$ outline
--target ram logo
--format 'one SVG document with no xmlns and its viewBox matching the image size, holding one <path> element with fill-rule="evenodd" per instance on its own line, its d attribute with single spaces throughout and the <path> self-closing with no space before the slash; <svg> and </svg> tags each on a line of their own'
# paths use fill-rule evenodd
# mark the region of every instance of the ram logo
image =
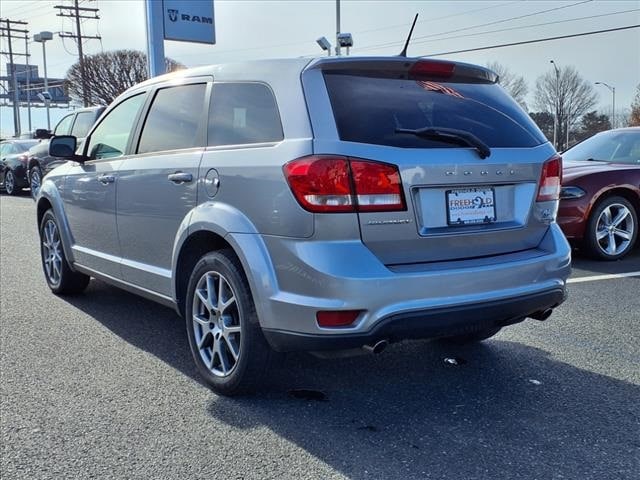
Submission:
<svg viewBox="0 0 640 480">
<path fill-rule="evenodd" d="M 177 21 L 178 15 L 178 10 L 173 9 L 169 9 L 167 10 L 168 12 L 170 21 L 175 22 Z"/>
</svg>

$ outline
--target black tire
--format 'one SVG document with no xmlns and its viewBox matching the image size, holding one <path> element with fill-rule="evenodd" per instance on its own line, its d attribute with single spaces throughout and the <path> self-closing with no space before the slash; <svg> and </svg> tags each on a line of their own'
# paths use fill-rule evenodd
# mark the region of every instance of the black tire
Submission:
<svg viewBox="0 0 640 480">
<path fill-rule="evenodd" d="M 9 169 L 5 170 L 4 187 L 6 194 L 12 196 L 16 195 L 20 189 L 16 185 L 16 178 L 14 173 Z"/>
<path fill-rule="evenodd" d="M 85 290 L 90 281 L 90 277 L 79 272 L 74 272 L 69 266 L 62 245 L 59 233 L 59 225 L 53 211 L 50 209 L 44 213 L 40 226 L 40 247 L 43 271 L 48 285 L 53 293 L 59 295 L 78 294 Z"/>
<path fill-rule="evenodd" d="M 618 196 L 610 196 L 599 201 L 591 213 L 587 224 L 583 244 L 585 252 L 594 259 L 609 261 L 617 260 L 625 256 L 632 251 L 638 235 L 638 213 L 632 204 L 626 198 Z M 625 211 L 629 213 L 616 226 L 612 224 L 614 219 Z M 610 225 L 614 228 L 613 233 L 608 234 Z M 627 240 L 621 237 L 622 233 L 630 238 Z M 608 224 L 607 217 L 607 212 L 612 221 Z"/>
<path fill-rule="evenodd" d="M 266 341 L 260 327 L 252 295 L 242 267 L 232 250 L 226 249 L 208 253 L 197 262 L 190 277 L 185 302 L 185 321 L 190 348 L 198 370 L 209 386 L 218 394 L 229 396 L 253 392 L 264 384 L 269 367 L 275 354 Z M 231 329 L 238 330 L 238 326 L 240 331 L 228 333 Z M 220 303 L 229 305 L 220 309 Z M 238 356 L 235 360 L 233 352 Z"/>
<path fill-rule="evenodd" d="M 466 334 L 455 336 L 442 338 L 445 342 L 461 345 L 476 343 L 486 340 L 496 335 L 502 329 L 499 327 L 495 327 L 486 329 Z"/>
<path fill-rule="evenodd" d="M 31 197 L 35 200 L 42 182 L 42 172 L 39 166 L 35 165 L 29 172 L 29 185 L 31 192 Z M 37 183 L 37 189 L 35 186 Z"/>
</svg>

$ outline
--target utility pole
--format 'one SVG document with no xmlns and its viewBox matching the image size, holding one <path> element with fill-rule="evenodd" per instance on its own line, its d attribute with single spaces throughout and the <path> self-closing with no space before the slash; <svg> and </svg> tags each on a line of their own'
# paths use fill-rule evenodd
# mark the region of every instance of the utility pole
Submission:
<svg viewBox="0 0 640 480">
<path fill-rule="evenodd" d="M 0 54 L 9 54 L 9 64 L 11 71 L 11 77 L 13 89 L 14 136 L 19 136 L 21 132 L 19 102 L 19 94 L 17 78 L 17 68 L 13 59 L 14 55 L 19 56 L 26 56 L 28 59 L 28 53 L 21 54 L 13 52 L 12 39 L 25 39 L 28 35 L 28 30 L 14 28 L 13 25 L 18 25 L 22 26 L 27 25 L 27 22 L 21 21 L 12 21 L 8 19 L 0 19 L 0 24 L 5 23 L 0 28 L 0 34 L 8 39 L 8 52 L 0 52 Z M 16 36 L 12 33 L 18 33 L 22 36 Z"/>
<path fill-rule="evenodd" d="M 94 36 L 82 35 L 80 19 L 86 19 L 99 20 L 98 12 L 99 8 L 79 7 L 79 0 L 73 0 L 73 6 L 66 6 L 58 5 L 53 7 L 60 10 L 57 16 L 62 17 L 67 17 L 75 19 L 76 29 L 76 34 L 60 33 L 60 38 L 74 38 L 77 44 L 79 59 L 79 64 L 82 82 L 83 102 L 85 107 L 89 106 L 89 85 L 87 81 L 84 62 L 83 49 L 83 39 L 101 39 L 101 36 Z"/>
</svg>

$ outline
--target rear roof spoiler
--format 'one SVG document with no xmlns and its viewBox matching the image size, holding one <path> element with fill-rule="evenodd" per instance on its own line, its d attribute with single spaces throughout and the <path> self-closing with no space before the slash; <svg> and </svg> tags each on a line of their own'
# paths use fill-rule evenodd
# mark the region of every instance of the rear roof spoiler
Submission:
<svg viewBox="0 0 640 480">
<path fill-rule="evenodd" d="M 490 69 L 471 64 L 425 58 L 379 57 L 337 57 L 329 58 L 325 57 L 311 62 L 305 69 L 319 69 L 328 72 L 387 78 L 412 79 L 433 79 L 452 82 L 487 83 L 497 83 L 498 75 Z"/>
</svg>

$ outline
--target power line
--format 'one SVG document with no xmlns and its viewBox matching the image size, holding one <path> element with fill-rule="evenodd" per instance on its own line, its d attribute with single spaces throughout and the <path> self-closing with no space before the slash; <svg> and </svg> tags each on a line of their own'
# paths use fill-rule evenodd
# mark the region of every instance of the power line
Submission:
<svg viewBox="0 0 640 480">
<path fill-rule="evenodd" d="M 521 26 L 505 28 L 496 30 L 472 33 L 441 38 L 430 40 L 426 40 L 419 42 L 415 42 L 416 44 L 420 44 L 443 41 L 446 40 L 471 37 L 479 35 L 483 35 L 530 28 L 567 23 L 589 19 L 598 18 L 640 11 L 640 9 L 632 9 L 623 11 L 580 17 L 568 19 Z"/>
<path fill-rule="evenodd" d="M 575 34 L 543 38 L 539 39 L 502 44 L 454 51 L 444 52 L 434 54 L 422 55 L 419 57 L 432 57 L 448 55 L 485 50 L 498 48 L 543 42 L 592 35 L 632 29 L 640 27 L 640 24 L 595 31 L 585 32 Z"/>
<path fill-rule="evenodd" d="M 521 19 L 572 7 L 583 4 L 592 2 L 594 0 L 582 0 L 582 1 L 567 5 L 561 6 L 517 16 L 481 24 L 474 25 L 470 26 L 427 35 L 419 36 L 415 37 L 413 43 L 418 40 L 423 39 L 437 37 L 444 35 L 450 34 L 482 27 L 489 26 Z M 403 41 L 397 42 L 390 42 L 374 45 L 358 49 L 363 50 L 400 45 L 404 42 Z"/>
<path fill-rule="evenodd" d="M 490 6 L 448 15 L 416 21 L 416 24 L 424 24 L 455 17 L 467 15 L 500 7 L 504 8 L 505 7 L 517 3 L 523 2 L 525 0 L 517 0 Z M 390 26 L 370 29 L 352 32 L 358 34 L 374 32 L 399 28 L 407 28 L 407 23 Z"/>
</svg>

